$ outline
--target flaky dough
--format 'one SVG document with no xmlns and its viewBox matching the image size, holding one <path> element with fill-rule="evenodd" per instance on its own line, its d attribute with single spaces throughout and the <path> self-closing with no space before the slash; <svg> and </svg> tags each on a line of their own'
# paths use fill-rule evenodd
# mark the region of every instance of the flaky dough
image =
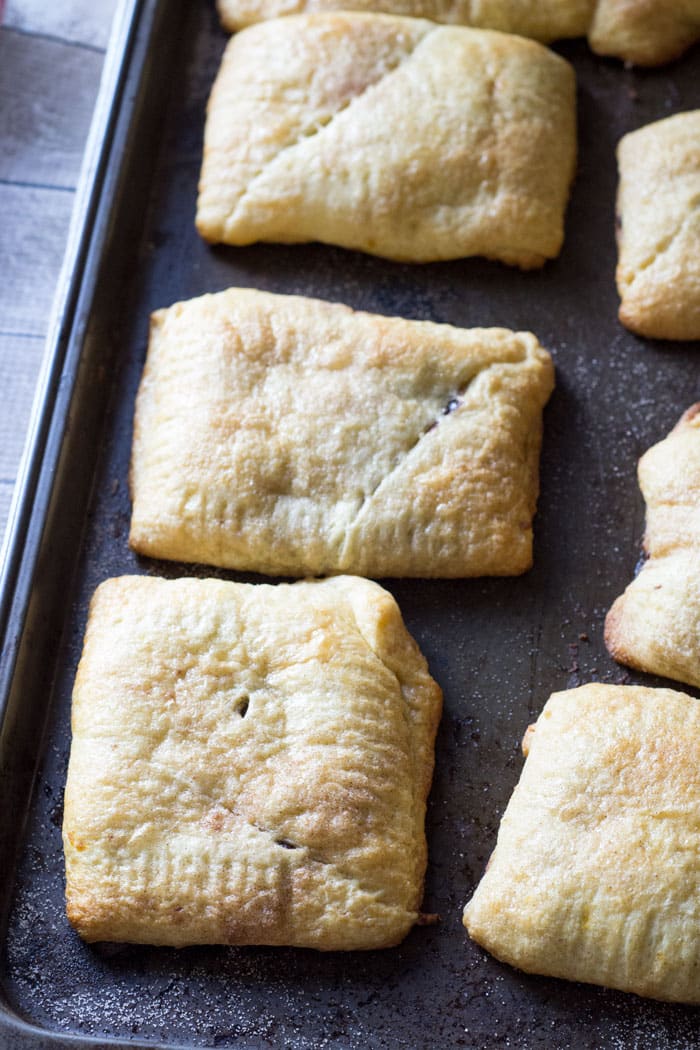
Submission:
<svg viewBox="0 0 700 1050">
<path fill-rule="evenodd" d="M 656 66 L 676 58 L 700 38 L 700 0 L 598 0 L 589 34 L 590 45 L 599 54 L 623 59 L 628 63 L 644 66 Z"/>
<path fill-rule="evenodd" d="M 606 621 L 605 641 L 614 658 L 632 667 L 678 680 L 700 688 L 700 403 L 687 411 L 666 439 L 651 448 L 639 462 L 639 481 L 648 508 L 644 545 L 648 559 L 639 574 L 612 606 Z"/>
<path fill-rule="evenodd" d="M 617 207 L 620 224 L 619 241 L 619 259 L 616 276 L 621 301 L 619 319 L 635 333 L 652 338 L 677 339 L 700 339 L 700 109 L 679 114 L 646 126 L 625 136 L 617 147 L 620 176 Z"/>
<path fill-rule="evenodd" d="M 381 11 L 389 14 L 430 19 L 439 23 L 454 24 L 497 30 L 534 38 L 544 43 L 588 34 L 591 45 L 599 54 L 616 57 L 633 64 L 654 66 L 674 59 L 700 38 L 700 0 L 218 0 L 218 7 L 224 27 L 233 31 L 263 20 L 289 14 L 336 10 Z"/>
<path fill-rule="evenodd" d="M 659 999 L 700 1003 L 700 700 L 668 690 L 593 684 L 552 696 L 522 744 L 528 759 L 500 826 L 497 845 L 485 873 L 465 911 L 464 920 L 471 937 L 502 960 L 525 971 L 603 985 Z"/>
<path fill-rule="evenodd" d="M 349 577 L 277 587 L 192 579 L 171 581 L 126 576 L 102 583 L 93 601 L 73 698 L 73 739 L 65 798 L 64 836 L 68 917 L 84 939 L 179 945 L 206 943 L 291 945 L 333 950 L 380 948 L 398 943 L 418 919 L 426 860 L 424 817 L 442 697 L 391 596 L 374 583 Z"/>
<path fill-rule="evenodd" d="M 137 403 L 132 464 L 133 513 L 130 537 L 131 547 L 146 555 L 280 575 L 316 575 L 343 572 L 372 576 L 459 576 L 520 574 L 532 562 L 532 517 L 536 506 L 542 409 L 553 387 L 553 363 L 532 334 L 496 329 L 469 330 L 354 312 L 346 306 L 240 288 L 175 305 L 154 315 L 150 348 Z"/>
<path fill-rule="evenodd" d="M 318 240 L 402 261 L 419 262 L 481 255 L 525 268 L 537 267 L 558 254 L 563 240 L 563 216 L 576 163 L 575 80 L 570 65 L 540 45 L 520 37 L 383 15 L 335 13 L 293 16 L 252 26 L 230 40 L 209 102 L 197 214 L 197 228 L 207 240 L 245 246 L 255 241 L 301 242 Z"/>
<path fill-rule="evenodd" d="M 338 10 L 364 11 L 370 13 L 381 11 L 388 14 L 429 19 L 438 23 L 461 25 L 502 31 L 532 38 L 545 43 L 561 38 L 586 35 L 596 0 L 471 0 L 368 0 L 218 0 L 218 8 L 224 27 L 231 31 L 268 19 L 296 13 L 309 13 Z"/>
</svg>

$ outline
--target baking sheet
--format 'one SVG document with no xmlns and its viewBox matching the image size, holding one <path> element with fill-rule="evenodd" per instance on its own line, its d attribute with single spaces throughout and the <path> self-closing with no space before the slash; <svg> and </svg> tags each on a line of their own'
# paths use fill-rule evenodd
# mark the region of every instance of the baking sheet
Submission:
<svg viewBox="0 0 700 1050">
<path fill-rule="evenodd" d="M 615 143 L 627 131 L 676 111 L 700 106 L 700 52 L 658 71 L 636 72 L 593 56 L 582 41 L 557 47 L 577 68 L 580 157 L 561 258 L 527 275 L 481 259 L 425 266 L 400 265 L 321 245 L 210 249 L 198 238 L 193 223 L 206 98 L 226 40 L 211 3 L 142 3 L 141 45 L 131 57 L 131 89 L 120 100 L 130 124 L 112 150 L 101 185 L 103 214 L 94 218 L 92 255 L 83 262 L 91 297 L 71 314 L 71 346 L 82 355 L 68 360 L 62 377 L 76 387 L 62 424 L 59 467 L 38 509 L 48 517 L 31 575 L 31 607 L 25 621 L 14 612 L 7 633 L 20 641 L 10 684 L 12 724 L 0 739 L 0 770 L 6 801 L 1 829 L 6 844 L 3 907 L 6 918 L 0 971 L 0 1044 L 44 1047 L 59 1039 L 197 1046 L 326 1048 L 539 1047 L 696 1047 L 698 1011 L 601 989 L 521 974 L 494 960 L 465 937 L 460 914 L 493 848 L 498 822 L 521 769 L 520 738 L 551 692 L 590 681 L 660 683 L 614 665 L 602 644 L 602 623 L 608 607 L 629 581 L 639 557 L 644 512 L 635 477 L 636 460 L 700 395 L 699 347 L 638 340 L 618 325 L 614 272 Z M 441 915 L 440 925 L 415 929 L 400 948 L 360 955 L 266 948 L 196 948 L 180 950 L 80 943 L 63 913 L 62 792 L 68 756 L 70 695 L 91 593 L 101 580 L 115 574 L 212 575 L 255 582 L 257 577 L 139 559 L 126 548 L 130 509 L 126 484 L 134 397 L 145 355 L 149 313 L 160 306 L 235 284 L 323 298 L 366 310 L 463 325 L 500 325 L 533 330 L 555 358 L 558 386 L 546 413 L 534 570 L 518 579 L 455 581 L 386 581 L 446 695 L 427 825 L 430 854 L 424 909 Z M 14 841 L 22 843 L 16 870 L 9 860 Z M 30 773 L 40 763 L 30 797 Z"/>
</svg>

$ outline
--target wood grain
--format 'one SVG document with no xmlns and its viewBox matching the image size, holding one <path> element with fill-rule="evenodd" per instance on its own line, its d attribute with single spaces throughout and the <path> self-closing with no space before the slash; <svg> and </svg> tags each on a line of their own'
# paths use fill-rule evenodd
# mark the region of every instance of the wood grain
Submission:
<svg viewBox="0 0 700 1050">
<path fill-rule="evenodd" d="M 42 0 L 7 0 L 0 36 L 0 274 L 0 388 L 3 392 L 3 409 L 0 413 L 0 538 L 3 534 L 30 415 L 52 301 L 62 260 L 74 196 L 112 20 L 117 0 L 62 0 L 52 4 Z"/>
<path fill-rule="evenodd" d="M 3 393 L 3 409 L 0 413 L 0 538 L 4 531 L 19 463 L 25 440 L 53 294 L 63 254 L 74 193 L 60 190 L 40 190 L 0 183 L 0 257 L 3 261 L 3 279 L 0 284 L 0 389 Z"/>
<path fill-rule="evenodd" d="M 0 111 L 0 180 L 72 188 L 76 185 L 103 61 L 103 54 L 6 30 L 0 33 L 0 97 L 3 101 Z"/>
<path fill-rule="evenodd" d="M 55 37 L 68 42 L 85 45 L 101 50 L 106 48 L 110 31 L 112 16 L 115 6 L 114 0 L 56 0 L 48 3 L 44 0 L 7 0 L 4 25 L 29 33 Z"/>
<path fill-rule="evenodd" d="M 0 334 L 0 387 L 4 404 L 11 410 L 0 412 L 0 522 L 6 521 L 24 442 L 24 434 L 33 400 L 35 387 L 44 349 L 44 338 L 36 336 L 6 335 Z M 23 427 L 17 425 L 17 406 L 22 408 Z"/>
<path fill-rule="evenodd" d="M 0 183 L 0 216 L 9 217 L 11 221 L 0 221 L 0 256 L 4 261 L 5 274 L 0 284 L 0 333 L 45 336 L 55 286 L 63 255 L 74 195 L 63 190 L 30 188 Z"/>
</svg>

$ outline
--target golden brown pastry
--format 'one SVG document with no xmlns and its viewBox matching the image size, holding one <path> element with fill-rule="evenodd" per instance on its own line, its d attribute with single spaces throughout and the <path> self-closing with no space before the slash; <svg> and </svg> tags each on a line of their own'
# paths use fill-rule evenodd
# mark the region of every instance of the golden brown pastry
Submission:
<svg viewBox="0 0 700 1050">
<path fill-rule="evenodd" d="M 590 46 L 599 54 L 621 58 L 629 63 L 644 66 L 656 66 L 676 58 L 690 46 L 700 39 L 700 0 L 598 0 L 589 35 Z"/>
<path fill-rule="evenodd" d="M 700 700 L 668 690 L 593 684 L 553 695 L 522 743 L 528 760 L 501 823 L 497 845 L 485 873 L 465 911 L 464 921 L 471 937 L 497 957 L 525 971 L 598 984 L 664 1000 L 700 1003 Z"/>
<path fill-rule="evenodd" d="M 700 339 L 700 109 L 676 115 L 646 126 L 623 137 L 618 148 L 620 179 L 617 208 L 621 225 L 619 236 L 619 259 L 616 276 L 621 302 L 619 317 L 623 324 L 635 333 L 652 338 L 675 339 Z"/>
<path fill-rule="evenodd" d="M 646 66 L 658 65 L 676 58 L 700 38 L 700 0 L 218 0 L 218 8 L 224 27 L 233 32 L 257 22 L 285 15 L 340 10 L 375 12 L 430 19 L 439 23 L 463 25 L 507 32 L 533 38 L 545 43 L 560 39 L 588 35 L 591 45 L 599 54 L 620 58 L 629 63 Z"/>
<path fill-rule="evenodd" d="M 177 305 L 154 314 L 149 352 L 137 403 L 132 464 L 133 513 L 129 543 L 141 554 L 277 575 L 317 575 L 345 572 L 371 576 L 443 576 L 506 575 L 524 572 L 532 563 L 532 519 L 536 506 L 542 409 L 553 387 L 552 361 L 533 335 L 500 329 L 470 330 L 355 312 L 343 305 L 234 288 Z"/>
<path fill-rule="evenodd" d="M 380 948 L 398 943 L 418 919 L 426 859 L 424 816 L 442 697 L 391 596 L 374 583 L 351 578 L 276 586 L 255 586 L 210 580 L 125 577 L 104 582 L 94 596 L 73 698 L 73 739 L 65 798 L 64 836 L 68 917 L 83 938 L 180 946 L 201 943 L 291 945 L 333 950 Z"/>
<path fill-rule="evenodd" d="M 264 20 L 292 14 L 340 10 L 363 11 L 369 13 L 382 12 L 395 15 L 429 19 L 439 23 L 454 24 L 501 31 L 529 37 L 546 43 L 558 39 L 585 35 L 590 23 L 596 0 L 480 0 L 218 0 L 217 4 L 223 25 L 231 32 Z"/>
<path fill-rule="evenodd" d="M 558 255 L 563 239 L 563 217 L 576 160 L 575 77 L 568 63 L 536 43 L 514 36 L 382 15 L 333 13 L 295 16 L 254 25 L 230 40 L 209 102 L 197 214 L 197 229 L 209 241 L 243 246 L 257 241 L 300 242 L 318 240 L 402 261 L 423 262 L 479 254 L 527 269 Z"/>
<path fill-rule="evenodd" d="M 644 545 L 648 558 L 640 573 L 613 605 L 606 620 L 605 639 L 609 650 L 615 659 L 632 667 L 678 680 L 700 688 L 700 403 L 687 411 L 667 438 L 648 450 L 639 463 L 639 481 L 647 506 L 647 518 Z"/>
</svg>

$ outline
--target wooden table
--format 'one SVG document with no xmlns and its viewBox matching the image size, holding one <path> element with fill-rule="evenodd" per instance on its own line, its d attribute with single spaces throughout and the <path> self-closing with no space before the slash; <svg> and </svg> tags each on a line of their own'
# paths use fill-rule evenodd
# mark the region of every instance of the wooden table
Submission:
<svg viewBox="0 0 700 1050">
<path fill-rule="evenodd" d="M 113 16 L 117 0 L 7 0 L 0 34 L 0 392 L 0 539 L 4 531 L 25 438 L 46 335 L 51 305 L 65 246 L 73 201 Z"/>
</svg>

